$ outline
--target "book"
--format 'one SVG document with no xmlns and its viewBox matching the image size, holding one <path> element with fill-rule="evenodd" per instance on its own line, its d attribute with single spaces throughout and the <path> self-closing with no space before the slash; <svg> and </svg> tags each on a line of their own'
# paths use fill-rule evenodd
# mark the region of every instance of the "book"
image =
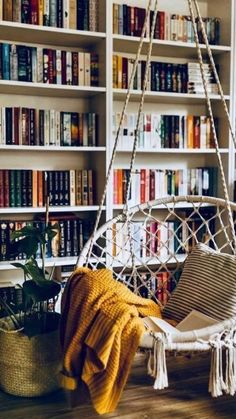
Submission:
<svg viewBox="0 0 236 419">
<path fill-rule="evenodd" d="M 173 334 L 178 334 L 184 332 L 201 329 L 218 323 L 219 321 L 197 310 L 192 310 L 182 321 L 175 326 L 163 319 L 157 317 L 149 316 L 143 318 L 143 322 L 147 330 L 151 330 L 155 332 L 163 332 Z"/>
</svg>

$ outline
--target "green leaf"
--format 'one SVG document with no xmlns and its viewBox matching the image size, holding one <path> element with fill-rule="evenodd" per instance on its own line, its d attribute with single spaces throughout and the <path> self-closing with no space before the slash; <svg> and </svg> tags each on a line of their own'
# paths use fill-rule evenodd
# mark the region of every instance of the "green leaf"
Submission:
<svg viewBox="0 0 236 419">
<path fill-rule="evenodd" d="M 61 288 L 60 284 L 54 281 L 45 280 L 45 281 L 40 282 L 40 285 L 36 283 L 32 280 L 27 280 L 23 285 L 23 289 L 25 294 L 32 299 L 34 303 L 40 302 L 42 301 L 46 301 L 53 298 L 58 295 L 61 289 Z"/>
<path fill-rule="evenodd" d="M 24 271 L 24 268 L 25 264 L 20 263 L 16 262 L 12 262 L 14 263 L 11 263 L 11 265 L 17 268 L 23 269 Z"/>
<path fill-rule="evenodd" d="M 41 281 L 45 281 L 46 279 L 42 269 L 39 267 L 37 262 L 35 259 L 31 258 L 25 265 L 24 270 L 26 273 L 28 277 L 29 277 L 37 283 Z"/>
<path fill-rule="evenodd" d="M 39 242 L 37 238 L 35 237 L 28 236 L 22 238 L 18 241 L 13 244 L 12 249 L 12 250 L 14 254 L 25 253 L 27 258 L 31 257 L 32 255 L 36 254 L 36 253 L 38 249 L 38 244 Z"/>
<path fill-rule="evenodd" d="M 28 236 L 32 236 L 34 237 L 37 233 L 38 230 L 40 233 L 40 230 L 35 227 L 31 224 L 28 225 L 18 230 L 11 232 L 11 239 L 14 240 L 17 238 L 20 238 Z"/>
</svg>

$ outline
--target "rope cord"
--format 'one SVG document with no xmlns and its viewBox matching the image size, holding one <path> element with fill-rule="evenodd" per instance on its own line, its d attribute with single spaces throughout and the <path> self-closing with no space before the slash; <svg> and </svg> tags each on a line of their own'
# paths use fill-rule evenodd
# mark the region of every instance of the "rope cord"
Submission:
<svg viewBox="0 0 236 419">
<path fill-rule="evenodd" d="M 223 166 L 221 156 L 220 154 L 218 141 L 215 126 L 210 97 L 207 87 L 207 82 L 204 70 L 204 66 L 203 61 L 198 34 L 195 19 L 195 17 L 192 4 L 192 0 L 188 0 L 189 7 L 194 33 L 200 67 L 201 74 L 207 105 L 208 110 L 210 118 L 215 148 L 216 153 L 220 170 L 221 177 L 224 195 L 226 202 L 227 209 L 228 213 L 231 232 L 234 246 L 233 245 L 234 250 L 234 254 L 236 254 L 236 238 L 234 228 L 233 216 L 231 211 L 229 198 Z M 201 20 L 201 28 L 203 27 L 203 23 L 201 17 L 199 17 Z"/>
<path fill-rule="evenodd" d="M 215 148 L 219 165 L 224 194 L 229 218 L 230 229 L 232 233 L 233 249 L 234 255 L 236 252 L 236 238 L 234 228 L 233 218 L 231 210 L 222 161 L 220 153 L 211 104 L 211 102 L 207 87 L 207 81 L 205 76 L 202 55 L 196 25 L 192 2 L 193 1 L 197 12 L 203 37 L 212 67 L 226 115 L 233 141 L 236 147 L 236 141 L 231 122 L 222 87 L 219 79 L 214 61 L 207 37 L 205 29 L 199 9 L 197 0 L 188 0 L 189 7 L 194 33 L 203 84 L 212 130 Z M 150 13 L 152 0 L 149 0 L 138 48 L 128 85 L 127 92 L 116 135 L 110 161 L 107 172 L 104 189 L 98 211 L 90 241 L 89 250 L 86 257 L 86 266 L 88 264 L 92 251 L 95 236 L 100 220 L 102 212 L 102 208 L 104 204 L 111 172 L 115 158 L 121 129 L 131 94 L 131 90 L 142 48 L 145 34 Z M 147 86 L 148 76 L 148 71 L 152 47 L 157 11 L 157 5 L 158 1 L 156 0 L 148 51 L 143 85 L 136 124 L 134 140 L 131 159 L 124 206 L 123 211 L 128 225 L 128 199 L 130 192 L 132 176 L 132 172 L 136 155 L 139 130 L 140 118 L 144 102 L 144 97 Z M 128 227 L 128 236 L 131 237 L 131 232 L 129 224 Z M 132 264 L 134 267 L 134 255 L 132 250 Z M 78 256 L 77 265 L 79 260 Z"/>
<path fill-rule="evenodd" d="M 235 149 L 236 147 L 236 137 L 232 126 L 228 109 L 224 95 L 224 93 L 219 78 L 212 53 L 207 36 L 204 23 L 203 22 L 198 3 L 196 0 L 193 0 L 196 9 L 200 24 L 201 31 L 209 58 L 213 71 L 215 78 L 219 91 L 219 92 L 223 106 L 227 119 L 232 139 L 234 143 Z"/>
<path fill-rule="evenodd" d="M 150 38 L 148 47 L 148 51 L 146 60 L 145 71 L 142 89 L 141 98 L 139 105 L 136 124 L 135 129 L 135 133 L 132 152 L 130 163 L 125 200 L 125 203 L 123 208 L 123 212 L 125 216 L 125 221 L 127 224 L 128 239 L 130 244 L 131 256 L 133 272 L 134 274 L 135 268 L 135 262 L 134 247 L 129 220 L 128 214 L 128 201 L 131 188 L 132 174 L 133 169 L 136 155 L 137 151 L 137 145 L 139 134 L 139 129 L 140 119 L 143 108 L 144 102 L 144 98 L 147 87 L 149 72 L 149 68 L 153 43 L 154 34 L 157 16 L 158 8 L 158 0 L 155 0 L 154 14 L 153 16 L 151 30 Z M 134 288 L 138 288 L 135 285 Z"/>
<path fill-rule="evenodd" d="M 132 70 L 128 85 L 127 93 L 123 107 L 119 124 L 115 139 L 111 157 L 109 164 L 105 181 L 104 191 L 103 192 L 96 218 L 93 231 L 91 237 L 91 241 L 89 250 L 87 254 L 86 261 L 87 266 L 92 250 L 94 238 L 99 224 L 102 212 L 102 208 L 105 201 L 107 190 L 108 185 L 110 178 L 111 172 L 115 158 L 119 139 L 121 128 L 123 124 L 125 114 L 129 101 L 131 93 L 131 87 L 133 86 L 133 82 L 135 75 L 142 48 L 146 30 L 147 30 L 147 25 L 150 13 L 151 6 L 152 0 L 149 0 L 141 35 L 139 45 L 134 64 Z M 77 266 L 79 260 L 79 256 L 76 263 Z"/>
</svg>

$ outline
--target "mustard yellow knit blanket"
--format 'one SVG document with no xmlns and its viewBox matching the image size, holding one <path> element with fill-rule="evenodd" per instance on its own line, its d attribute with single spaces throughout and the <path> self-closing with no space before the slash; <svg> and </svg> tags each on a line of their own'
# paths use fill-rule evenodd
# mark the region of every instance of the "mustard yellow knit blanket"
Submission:
<svg viewBox="0 0 236 419">
<path fill-rule="evenodd" d="M 141 316 L 161 316 L 159 307 L 153 301 L 139 297 L 133 293 L 124 285 L 113 279 L 111 271 L 104 269 L 93 271 L 87 268 L 78 268 L 70 279 L 63 294 L 62 305 L 61 339 L 64 356 L 64 361 L 62 379 L 62 385 L 66 388 L 72 390 L 76 388 L 78 382 L 82 379 L 86 384 L 89 390 L 92 403 L 97 412 L 101 414 L 113 411 L 116 407 L 127 379 L 133 358 L 144 330 L 143 324 L 141 320 Z"/>
</svg>

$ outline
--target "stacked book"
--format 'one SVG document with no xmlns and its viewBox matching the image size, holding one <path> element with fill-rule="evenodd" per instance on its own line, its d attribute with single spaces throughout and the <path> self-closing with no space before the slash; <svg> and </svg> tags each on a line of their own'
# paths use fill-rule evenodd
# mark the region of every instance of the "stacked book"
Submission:
<svg viewBox="0 0 236 419">
<path fill-rule="evenodd" d="M 62 214 L 50 214 L 50 225 L 57 225 L 56 232 L 57 233 L 52 240 L 47 243 L 46 252 L 46 257 L 63 257 L 78 256 L 84 245 L 90 236 L 93 228 L 93 220 L 81 219 L 71 213 Z M 18 251 L 16 256 L 14 253 L 14 244 L 11 239 L 11 236 L 13 232 L 30 225 L 40 229 L 43 228 L 44 222 L 40 219 L 36 220 L 26 221 L 19 221 L 17 220 L 13 221 L 5 220 L 0 222 L 0 261 L 17 260 L 26 258 L 26 255 Z M 41 257 L 40 245 L 36 253 L 36 257 L 39 258 Z"/>
<path fill-rule="evenodd" d="M 154 33 L 154 39 L 187 42 L 195 42 L 193 27 L 190 15 L 173 14 L 166 11 L 161 11 L 159 10 L 157 14 L 156 23 Z M 146 14 L 146 9 L 138 7 L 129 6 L 126 4 L 113 4 L 113 33 L 116 34 L 134 36 L 140 37 Z M 210 44 L 214 44 L 218 45 L 220 42 L 220 18 L 214 17 L 203 17 L 203 21 L 208 39 Z M 147 29 L 146 36 L 149 37 L 153 18 L 153 11 L 151 11 Z M 200 42 L 203 42 L 199 19 L 195 18 Z"/>
<path fill-rule="evenodd" d="M 97 146 L 97 135 L 98 115 L 94 113 L 60 112 L 54 109 L 39 109 L 23 107 L 0 107 L 0 145 L 54 146 Z"/>
<path fill-rule="evenodd" d="M 204 92 L 204 88 L 203 84 L 201 71 L 200 66 L 200 64 L 196 62 L 190 62 L 186 65 L 188 65 L 188 93 L 199 94 L 203 94 Z M 207 86 L 207 89 L 208 93 L 213 94 L 217 94 L 219 93 L 218 88 L 213 71 L 211 65 L 207 63 L 203 63 L 203 69 Z"/>
<path fill-rule="evenodd" d="M 129 200 L 130 207 L 131 206 L 167 196 L 174 195 L 180 196 L 183 195 L 194 195 L 217 196 L 217 167 L 199 167 L 201 168 L 181 169 L 174 170 L 172 169 L 167 170 L 157 169 L 139 169 L 132 173 L 131 182 L 131 188 Z M 127 183 L 129 176 L 129 169 L 114 169 L 113 178 L 113 204 L 124 204 L 126 193 Z"/>
<path fill-rule="evenodd" d="M 68 29 L 72 29 L 96 31 L 98 30 L 98 0 L 38 0 L 24 0 L 22 1 L 8 0 L 2 2 L 2 9 L 3 19 L 5 20 L 27 24 L 41 25 Z"/>
<path fill-rule="evenodd" d="M 23 45 L 18 45 L 6 43 L 0 43 L 0 79 L 17 81 L 54 84 L 89 86 L 98 86 L 99 82 L 98 67 L 98 56 L 96 53 L 72 51 L 38 47 L 34 47 Z"/>
</svg>

